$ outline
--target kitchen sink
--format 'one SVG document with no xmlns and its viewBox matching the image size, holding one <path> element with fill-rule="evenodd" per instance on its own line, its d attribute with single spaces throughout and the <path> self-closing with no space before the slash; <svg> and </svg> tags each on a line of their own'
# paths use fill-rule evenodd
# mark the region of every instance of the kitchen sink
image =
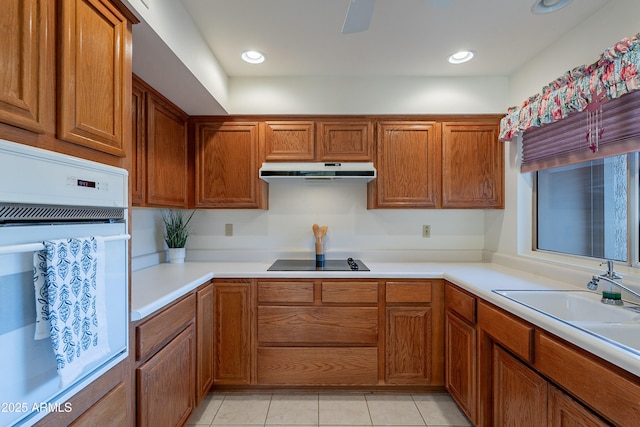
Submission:
<svg viewBox="0 0 640 427">
<path fill-rule="evenodd" d="M 493 292 L 545 314 L 567 322 L 578 321 L 607 322 L 640 321 L 640 313 L 633 309 L 639 306 L 627 303 L 623 307 L 603 304 L 600 302 L 601 294 L 593 292 L 577 290 L 494 290 Z"/>
<path fill-rule="evenodd" d="M 615 323 L 580 322 L 573 325 L 577 327 L 597 336 L 605 339 L 615 344 L 620 344 L 627 347 L 636 353 L 640 353 L 640 324 L 636 323 Z"/>
<path fill-rule="evenodd" d="M 638 354 L 640 354 L 640 305 L 625 302 L 624 306 L 605 305 L 600 302 L 601 293 L 578 290 L 492 290 L 496 294 L 502 296 L 581 330 Z"/>
</svg>

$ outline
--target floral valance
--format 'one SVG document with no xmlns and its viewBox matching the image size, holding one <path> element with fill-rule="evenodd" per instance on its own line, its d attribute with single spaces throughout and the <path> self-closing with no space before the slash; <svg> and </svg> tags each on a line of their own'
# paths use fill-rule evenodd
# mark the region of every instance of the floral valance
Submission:
<svg viewBox="0 0 640 427">
<path fill-rule="evenodd" d="M 640 66 L 640 33 L 632 37 L 623 39 L 605 51 L 597 62 L 589 66 L 584 65 L 567 72 L 563 75 L 543 88 L 542 92 L 531 97 L 524 102 L 522 106 L 509 108 L 506 116 L 501 120 L 500 139 L 504 141 L 508 141 L 517 134 L 531 128 L 558 121 L 564 118 L 570 113 L 584 110 L 590 102 L 595 101 L 602 97 L 613 99 L 617 98 L 629 92 L 640 89 L 640 83 L 638 73 Z"/>
</svg>

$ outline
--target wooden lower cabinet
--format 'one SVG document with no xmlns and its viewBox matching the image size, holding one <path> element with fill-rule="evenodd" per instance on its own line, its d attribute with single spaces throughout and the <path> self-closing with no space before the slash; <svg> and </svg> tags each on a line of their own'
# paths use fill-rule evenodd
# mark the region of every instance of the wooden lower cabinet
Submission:
<svg viewBox="0 0 640 427">
<path fill-rule="evenodd" d="M 379 352 L 378 347 L 380 330 L 378 301 L 379 289 L 377 281 L 349 281 L 341 280 L 259 280 L 257 284 L 256 361 L 257 385 L 292 386 L 373 386 L 379 383 Z"/>
<path fill-rule="evenodd" d="M 475 423 L 477 419 L 477 347 L 477 332 L 475 326 L 467 322 L 448 309 L 445 315 L 445 383 L 447 390 L 470 420 Z"/>
<path fill-rule="evenodd" d="M 130 360 L 124 360 L 63 403 L 60 411 L 54 410 L 34 424 L 37 427 L 52 427 L 69 426 L 78 427 L 109 426 L 130 426 L 135 424 L 135 386 L 131 381 L 132 374 Z"/>
<path fill-rule="evenodd" d="M 232 281 L 214 280 L 214 325 L 213 329 L 214 343 L 214 358 L 213 379 L 214 385 L 249 385 L 251 381 L 251 290 L 252 282 L 246 280 Z"/>
<path fill-rule="evenodd" d="M 493 393 L 493 425 L 498 426 L 540 427 L 546 425 L 547 415 L 547 382 L 536 373 L 510 354 L 496 343 L 493 348 L 492 385 Z"/>
<path fill-rule="evenodd" d="M 258 368 L 257 380 L 258 384 L 289 386 L 344 386 L 373 385 L 377 383 L 378 375 L 378 354 L 376 347 L 260 347 L 257 352 Z"/>
<path fill-rule="evenodd" d="M 386 328 L 385 353 L 385 383 L 401 385 L 421 385 L 440 386 L 444 385 L 443 302 L 443 284 L 441 280 L 399 280 L 385 282 Z"/>
<path fill-rule="evenodd" d="M 123 426 L 127 425 L 127 392 L 125 383 L 120 383 L 86 411 L 71 424 L 70 427 L 116 426 Z"/>
<path fill-rule="evenodd" d="M 195 408 L 196 384 L 196 293 L 192 292 L 182 298 L 135 324 L 136 348 L 135 352 L 136 362 L 135 376 L 137 384 L 137 426 L 180 426 L 185 424 Z"/>
<path fill-rule="evenodd" d="M 255 363 L 256 377 L 253 384 L 265 386 L 323 387 L 387 387 L 391 389 L 422 387 L 442 391 L 444 387 L 444 313 L 442 280 L 411 280 L 279 279 L 258 279 L 256 284 Z"/>
<path fill-rule="evenodd" d="M 214 320 L 214 290 L 213 283 L 209 282 L 201 287 L 196 291 L 196 383 L 196 403 L 200 403 L 213 384 L 214 350 L 214 336 L 213 332 Z"/>
<path fill-rule="evenodd" d="M 389 383 L 410 384 L 429 384 L 431 379 L 431 340 L 432 336 L 431 317 L 431 307 L 392 307 L 387 309 L 387 332 L 385 374 L 385 381 Z"/>
<path fill-rule="evenodd" d="M 195 388 L 195 326 L 191 324 L 151 358 L 137 369 L 138 393 L 138 426 L 158 427 L 163 426 L 179 426 L 184 425 L 195 408 L 194 392 Z"/>
<path fill-rule="evenodd" d="M 610 426 L 574 399 L 549 383 L 548 392 L 548 426 L 569 427 L 579 426 L 582 427 L 603 427 Z"/>
<path fill-rule="evenodd" d="M 560 427 L 599 427 L 610 426 L 608 424 L 584 406 L 549 382 L 543 377 L 498 345 L 494 345 L 493 358 L 493 426 L 526 426 L 537 427 L 541 426 Z"/>
<path fill-rule="evenodd" d="M 446 384 L 447 390 L 474 425 L 479 427 L 510 426 L 589 427 L 610 425 L 594 412 L 604 401 L 607 408 L 620 398 L 619 409 L 611 410 L 612 420 L 620 420 L 615 425 L 629 425 L 628 420 L 634 419 L 638 407 L 631 401 L 640 394 L 631 384 L 611 370 L 603 370 L 585 356 L 586 352 L 568 348 L 565 344 L 539 331 L 532 325 L 514 315 L 496 307 L 451 283 L 445 282 L 445 326 Z M 615 392 L 593 391 L 600 386 L 606 387 L 611 385 L 619 388 Z M 605 380 L 593 379 L 593 373 L 598 373 Z M 588 390 L 583 385 L 587 383 L 591 384 Z M 632 393 L 624 395 L 623 389 Z"/>
</svg>

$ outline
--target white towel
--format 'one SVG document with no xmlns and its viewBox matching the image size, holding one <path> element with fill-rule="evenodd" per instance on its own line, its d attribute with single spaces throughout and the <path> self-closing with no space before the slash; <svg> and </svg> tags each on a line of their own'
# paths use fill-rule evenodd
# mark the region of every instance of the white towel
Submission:
<svg viewBox="0 0 640 427">
<path fill-rule="evenodd" d="M 52 346 L 56 359 L 61 388 L 66 387 L 74 381 L 86 366 L 109 353 L 105 300 L 105 263 L 104 242 L 101 236 L 44 241 L 45 250 L 34 252 L 34 281 L 36 297 L 36 324 L 35 339 L 51 338 Z"/>
</svg>

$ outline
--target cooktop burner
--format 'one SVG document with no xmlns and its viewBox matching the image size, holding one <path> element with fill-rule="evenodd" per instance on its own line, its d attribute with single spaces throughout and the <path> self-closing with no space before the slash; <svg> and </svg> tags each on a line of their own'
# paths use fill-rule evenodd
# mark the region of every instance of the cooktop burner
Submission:
<svg viewBox="0 0 640 427">
<path fill-rule="evenodd" d="M 292 259 L 279 259 L 269 267 L 267 271 L 370 271 L 368 267 L 360 260 L 355 260 L 351 258 L 338 260 L 325 260 L 324 267 L 316 267 L 316 260 Z"/>
</svg>

